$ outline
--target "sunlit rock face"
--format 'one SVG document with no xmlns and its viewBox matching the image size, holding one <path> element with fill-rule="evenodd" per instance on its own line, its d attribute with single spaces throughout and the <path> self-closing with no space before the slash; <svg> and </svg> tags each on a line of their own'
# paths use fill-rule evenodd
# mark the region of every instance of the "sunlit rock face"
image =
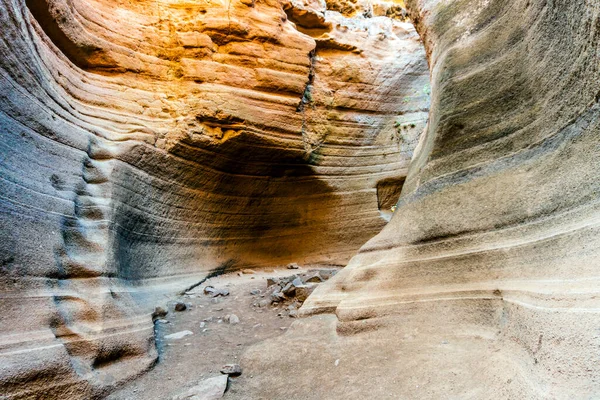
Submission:
<svg viewBox="0 0 600 400">
<path fill-rule="evenodd" d="M 9 398 L 29 398 L 44 393 L 45 398 L 91 398 L 150 367 L 156 359 L 150 313 L 158 294 L 181 289 L 212 273 L 253 265 L 275 265 L 290 262 L 344 264 L 358 248 L 384 226 L 406 175 L 410 158 L 426 121 L 429 104 L 429 75 L 424 51 L 414 28 L 389 4 L 372 10 L 353 3 L 354 11 L 332 12 L 322 2 L 236 1 L 123 1 L 1 0 L 0 15 L 0 260 L 1 264 L 0 391 Z"/>
<path fill-rule="evenodd" d="M 592 1 L 498 0 L 449 1 L 413 0 L 406 3 L 425 44 L 432 73 L 432 103 L 429 123 L 417 149 L 394 217 L 381 233 L 367 243 L 336 278 L 313 294 L 302 310 L 305 314 L 334 311 L 338 319 L 334 346 L 370 340 L 373 345 L 361 347 L 354 357 L 363 359 L 363 369 L 370 371 L 369 362 L 379 362 L 388 375 L 384 382 L 367 371 L 357 384 L 368 393 L 403 393 L 406 398 L 595 398 L 600 396 L 599 372 L 600 274 L 600 180 L 600 3 Z M 386 346 L 399 357 L 416 357 L 400 365 L 371 357 Z"/>
</svg>

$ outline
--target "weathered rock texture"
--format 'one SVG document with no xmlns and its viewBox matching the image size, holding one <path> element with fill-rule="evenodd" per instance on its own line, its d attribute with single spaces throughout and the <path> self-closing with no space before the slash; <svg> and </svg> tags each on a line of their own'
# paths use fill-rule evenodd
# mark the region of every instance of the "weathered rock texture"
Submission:
<svg viewBox="0 0 600 400">
<path fill-rule="evenodd" d="M 284 347 L 288 355 L 303 354 L 279 365 L 283 382 L 294 368 L 314 372 L 297 384 L 287 398 L 321 398 L 309 389 L 329 384 L 331 398 L 393 397 L 397 398 L 556 399 L 599 398 L 600 250 L 600 162 L 600 3 L 596 1 L 498 0 L 410 0 L 407 5 L 425 43 L 432 74 L 432 101 L 429 125 L 419 144 L 394 218 L 379 235 L 367 243 L 340 274 L 312 294 L 301 311 L 305 314 L 336 311 L 337 321 L 331 316 L 310 318 L 296 326 L 296 333 L 258 348 L 247 356 L 246 371 L 274 373 L 268 362 Z M 248 384 L 254 388 L 249 397 L 260 395 L 263 386 L 277 397 L 284 389 L 261 375 Z M 320 331 L 321 342 L 312 348 L 302 333 Z M 353 377 L 349 393 L 339 388 L 348 384 L 348 375 Z"/>
<path fill-rule="evenodd" d="M 6 397 L 91 398 L 150 367 L 156 358 L 150 313 L 160 292 L 180 289 L 212 273 L 244 266 L 295 262 L 341 264 L 384 225 L 387 210 L 395 203 L 419 134 L 426 122 L 429 100 L 428 73 L 424 50 L 412 25 L 395 20 L 397 8 L 389 5 L 361 14 L 356 3 L 342 14 L 327 11 L 324 3 L 231 0 L 227 2 L 161 1 L 1 0 L 0 12 L 0 260 L 1 264 L 0 391 Z"/>
</svg>

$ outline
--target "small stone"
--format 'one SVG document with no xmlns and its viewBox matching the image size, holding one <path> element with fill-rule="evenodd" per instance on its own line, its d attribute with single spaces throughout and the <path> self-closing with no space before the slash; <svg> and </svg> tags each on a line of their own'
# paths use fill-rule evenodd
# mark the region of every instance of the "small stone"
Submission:
<svg viewBox="0 0 600 400">
<path fill-rule="evenodd" d="M 175 305 L 174 309 L 179 312 L 184 311 L 187 309 L 187 305 L 185 303 L 181 302 L 177 302 Z"/>
<path fill-rule="evenodd" d="M 296 310 L 290 310 L 289 313 L 289 317 L 296 318 L 298 317 L 298 311 Z"/>
<path fill-rule="evenodd" d="M 230 293 L 228 289 L 224 288 L 218 289 L 212 286 L 206 286 L 204 289 L 204 293 L 213 297 L 222 296 L 228 296 Z"/>
<path fill-rule="evenodd" d="M 271 295 L 271 302 L 274 303 L 279 302 L 283 300 L 285 300 L 285 296 L 283 293 L 279 292 L 276 292 Z"/>
<path fill-rule="evenodd" d="M 267 287 L 274 286 L 272 285 L 277 285 L 279 283 L 279 279 L 275 278 L 267 278 Z"/>
<path fill-rule="evenodd" d="M 234 325 L 240 323 L 240 320 L 238 316 L 234 314 L 231 314 L 228 320 L 229 324 Z"/>
<path fill-rule="evenodd" d="M 262 300 L 258 302 L 258 306 L 262 308 L 263 307 L 269 306 L 268 305 L 272 302 L 268 299 L 262 299 Z"/>
<path fill-rule="evenodd" d="M 292 264 L 288 264 L 287 268 L 290 269 L 299 269 L 299 265 L 296 263 L 290 263 Z"/>
<path fill-rule="evenodd" d="M 164 319 L 160 319 L 156 321 L 159 323 L 166 324 L 171 323 L 168 320 Z"/>
<path fill-rule="evenodd" d="M 156 307 L 152 315 L 153 320 L 164 318 L 168 313 L 168 311 L 161 307 Z"/>
<path fill-rule="evenodd" d="M 211 295 L 218 291 L 212 286 L 206 286 L 204 289 L 204 293 L 207 295 Z"/>
<path fill-rule="evenodd" d="M 340 360 L 338 359 L 336 359 L 334 363 L 335 366 L 337 367 L 339 364 Z"/>
<path fill-rule="evenodd" d="M 165 339 L 172 340 L 177 340 L 190 335 L 193 335 L 193 332 L 188 330 L 183 330 L 185 331 L 182 331 L 167 335 L 164 336 Z"/>
<path fill-rule="evenodd" d="M 241 271 L 243 272 L 241 273 L 246 274 L 255 274 L 255 271 L 251 269 L 245 269 Z"/>
<path fill-rule="evenodd" d="M 285 330 L 288 328 L 286 327 L 280 327 L 280 330 Z"/>
<path fill-rule="evenodd" d="M 250 291 L 250 294 L 253 295 L 257 295 L 261 294 L 261 290 L 259 289 L 254 289 Z"/>
<path fill-rule="evenodd" d="M 199 328 L 204 328 L 206 326 L 206 322 L 202 321 L 203 322 L 200 322 L 199 326 L 201 327 Z"/>
<path fill-rule="evenodd" d="M 319 270 L 311 270 L 308 272 L 317 272 L 322 279 L 327 280 L 336 275 L 339 270 L 337 269 L 321 269 Z"/>
<path fill-rule="evenodd" d="M 202 381 L 197 385 L 171 398 L 171 400 L 187 400 L 191 399 L 214 400 L 222 398 L 224 393 L 227 388 L 228 380 L 228 375 L 222 375 L 210 378 L 209 378 Z"/>
<path fill-rule="evenodd" d="M 292 283 L 288 283 L 282 290 L 282 294 L 283 292 L 285 295 L 292 296 L 295 291 L 295 287 Z"/>
<path fill-rule="evenodd" d="M 292 285 L 297 288 L 298 287 L 304 286 L 304 282 L 298 277 L 297 277 L 292 281 Z"/>
<path fill-rule="evenodd" d="M 242 374 L 242 369 L 240 365 L 238 364 L 227 364 L 222 367 L 220 371 L 221 373 L 233 376 L 238 376 Z"/>
<path fill-rule="evenodd" d="M 316 273 L 308 274 L 307 275 L 304 280 L 305 283 L 320 283 L 324 281 L 324 280 L 317 271 Z"/>
<path fill-rule="evenodd" d="M 202 321 L 207 322 L 212 322 L 214 318 L 213 316 L 206 318 Z"/>
</svg>

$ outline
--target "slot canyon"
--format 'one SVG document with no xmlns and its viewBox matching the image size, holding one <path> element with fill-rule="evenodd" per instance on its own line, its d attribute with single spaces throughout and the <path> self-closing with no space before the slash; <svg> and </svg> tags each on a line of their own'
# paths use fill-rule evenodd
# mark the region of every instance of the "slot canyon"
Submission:
<svg viewBox="0 0 600 400">
<path fill-rule="evenodd" d="M 0 399 L 199 399 L 599 399 L 600 391 L 600 1 L 589 0 L 0 0 Z"/>
</svg>

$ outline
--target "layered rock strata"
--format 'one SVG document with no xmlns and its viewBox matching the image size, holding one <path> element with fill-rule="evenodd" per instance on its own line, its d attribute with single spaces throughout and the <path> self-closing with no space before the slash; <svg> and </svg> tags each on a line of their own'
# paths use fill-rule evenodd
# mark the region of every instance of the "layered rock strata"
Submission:
<svg viewBox="0 0 600 400">
<path fill-rule="evenodd" d="M 1 271 L 0 385 L 7 398 L 92 398 L 147 369 L 156 361 L 150 313 L 159 294 L 184 288 L 209 275 L 249 265 L 273 265 L 289 262 L 344 264 L 360 245 L 382 228 L 405 176 L 419 132 L 425 125 L 429 102 L 428 73 L 424 50 L 412 25 L 385 16 L 390 6 L 370 14 L 328 12 L 326 4 L 270 1 L 189 2 L 181 1 L 124 1 L 2 0 L 0 8 L 0 141 L 0 253 Z"/>
<path fill-rule="evenodd" d="M 595 398 L 600 395 L 598 379 L 600 251 L 599 211 L 600 135 L 600 3 L 587 1 L 516 0 L 460 1 L 410 0 L 407 5 L 426 46 L 432 79 L 432 103 L 429 123 L 416 151 L 395 216 L 379 235 L 369 241 L 338 275 L 313 293 L 301 311 L 305 314 L 335 312 L 335 316 L 312 317 L 297 325 L 295 334 L 261 346 L 246 356 L 247 370 L 273 372 L 268 361 L 284 347 L 288 354 L 302 354 L 278 365 L 284 381 L 293 368 L 317 369 L 295 386 L 287 398 L 320 398 L 318 394 L 301 397 L 313 385 L 326 385 L 332 398 L 349 398 L 339 387 L 348 385 L 347 378 L 360 370 L 349 391 L 354 397 L 395 395 L 399 398 L 451 398 L 540 399 Z M 269 389 L 269 378 L 262 376 L 249 384 L 256 396 Z M 312 348 L 302 336 L 308 331 L 320 332 L 320 343 Z M 276 398 L 283 388 L 274 382 L 270 387 Z"/>
</svg>

